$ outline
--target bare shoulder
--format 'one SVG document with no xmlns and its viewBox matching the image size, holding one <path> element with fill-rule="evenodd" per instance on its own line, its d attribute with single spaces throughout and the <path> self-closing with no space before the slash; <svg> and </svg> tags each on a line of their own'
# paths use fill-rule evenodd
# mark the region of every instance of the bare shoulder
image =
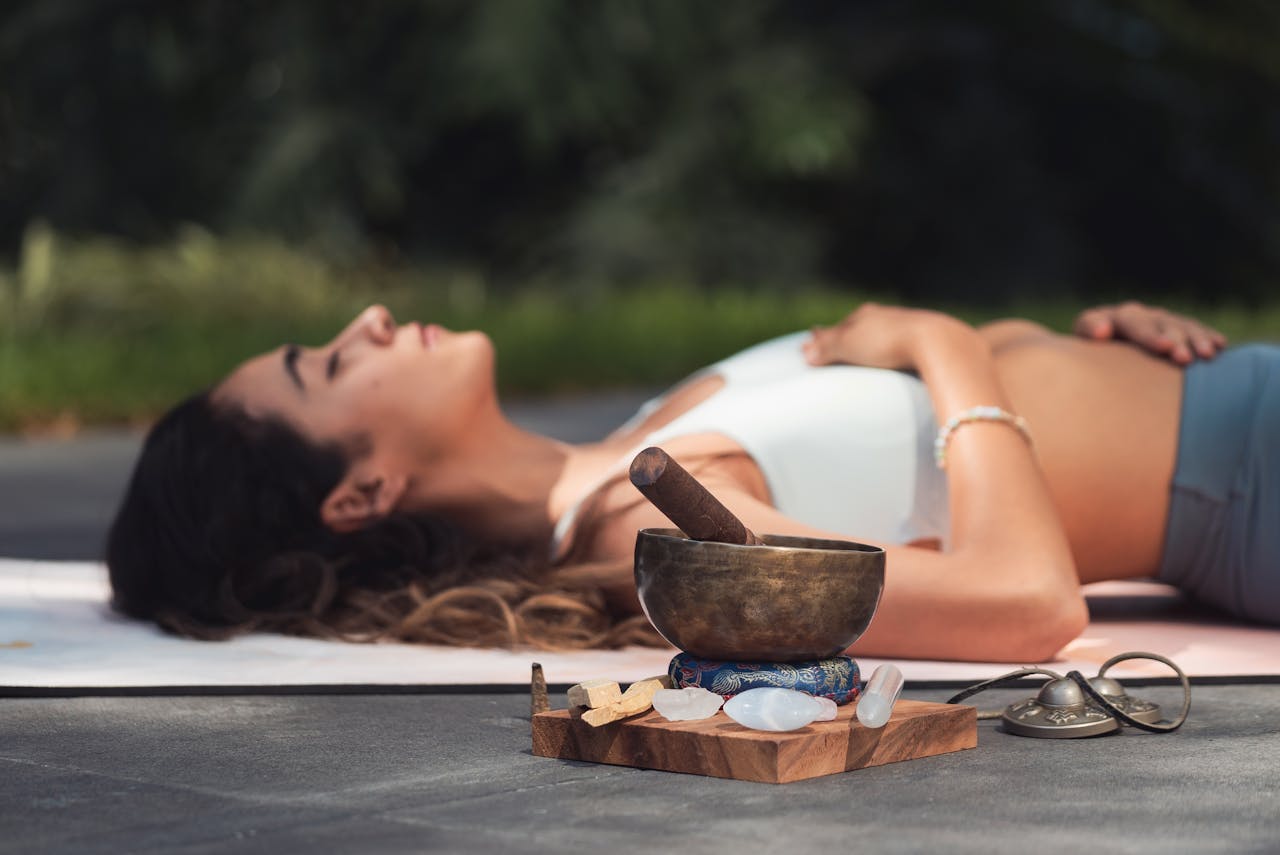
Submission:
<svg viewBox="0 0 1280 855">
<path fill-rule="evenodd" d="M 589 519 L 580 531 L 590 542 L 581 545 L 592 560 L 610 560 L 631 556 L 637 531 L 644 528 L 669 528 L 675 526 L 666 516 L 643 497 L 624 476 L 600 490 L 591 506 Z M 755 463 L 738 445 L 720 435 L 702 435 L 678 439 L 665 447 L 699 482 L 726 505 L 731 504 L 727 497 L 747 496 L 760 506 L 769 507 L 767 486 Z"/>
<path fill-rule="evenodd" d="M 589 532 L 584 533 L 590 539 L 583 545 L 589 560 L 597 561 L 618 560 L 628 558 L 633 554 L 637 532 L 646 528 L 671 528 L 675 525 L 633 489 L 630 483 L 611 488 L 601 497 L 599 505 L 588 524 Z"/>
</svg>

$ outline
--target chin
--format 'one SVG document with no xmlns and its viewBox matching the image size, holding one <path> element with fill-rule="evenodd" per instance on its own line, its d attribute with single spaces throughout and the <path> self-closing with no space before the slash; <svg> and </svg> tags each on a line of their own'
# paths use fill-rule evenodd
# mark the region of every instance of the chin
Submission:
<svg viewBox="0 0 1280 855">
<path fill-rule="evenodd" d="M 496 352 L 495 345 L 487 333 L 476 330 L 457 333 L 454 343 L 459 350 L 465 352 L 464 358 L 467 363 L 482 366 L 491 374 L 496 360 Z"/>
<path fill-rule="evenodd" d="M 470 330 L 457 333 L 458 338 L 465 341 L 467 345 L 487 350 L 491 352 L 494 350 L 494 345 L 488 334 L 480 330 Z"/>
<path fill-rule="evenodd" d="M 495 367 L 496 357 L 495 347 L 488 334 L 478 331 L 467 331 L 456 334 L 450 343 L 455 349 L 454 363 L 458 370 L 456 381 L 467 390 L 466 397 L 487 398 L 496 397 Z"/>
</svg>

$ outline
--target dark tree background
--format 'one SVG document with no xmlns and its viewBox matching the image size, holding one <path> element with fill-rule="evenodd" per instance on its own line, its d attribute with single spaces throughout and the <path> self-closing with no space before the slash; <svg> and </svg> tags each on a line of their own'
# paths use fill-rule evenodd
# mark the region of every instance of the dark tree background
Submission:
<svg viewBox="0 0 1280 855">
<path fill-rule="evenodd" d="M 1099 298 L 1125 290 L 1202 299 L 1263 299 L 1280 271 L 1280 6 L 1263 0 L 990 0 L 960 4 L 949 0 L 387 0 L 380 2 L 161 0 L 9 0 L 0 14 L 0 251 L 13 253 L 27 224 L 39 218 L 64 231 L 164 240 L 185 221 L 222 231 L 275 233 L 338 253 L 475 267 L 496 278 L 548 277 L 603 285 L 668 276 L 701 282 L 757 282 L 778 287 L 815 280 L 869 284 L 915 299 Z"/>
</svg>

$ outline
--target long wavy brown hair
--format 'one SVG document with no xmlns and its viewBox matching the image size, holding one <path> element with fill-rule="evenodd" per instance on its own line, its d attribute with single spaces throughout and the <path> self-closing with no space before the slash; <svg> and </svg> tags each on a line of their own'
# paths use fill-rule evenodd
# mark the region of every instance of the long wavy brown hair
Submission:
<svg viewBox="0 0 1280 855">
<path fill-rule="evenodd" d="M 181 635 L 203 639 L 223 639 L 254 630 L 367 642 L 393 640 L 436 644 L 564 649 L 664 643 L 644 619 L 609 602 L 605 581 L 629 570 L 612 564 L 584 565 L 570 557 L 554 567 L 542 550 L 499 547 L 475 540 L 441 517 L 397 514 L 354 533 L 334 533 L 319 518 L 321 503 L 346 472 L 348 461 L 342 448 L 311 445 L 284 423 L 252 417 L 203 393 L 184 401 L 164 416 L 149 432 L 108 538 L 107 558 L 116 609 Z"/>
</svg>

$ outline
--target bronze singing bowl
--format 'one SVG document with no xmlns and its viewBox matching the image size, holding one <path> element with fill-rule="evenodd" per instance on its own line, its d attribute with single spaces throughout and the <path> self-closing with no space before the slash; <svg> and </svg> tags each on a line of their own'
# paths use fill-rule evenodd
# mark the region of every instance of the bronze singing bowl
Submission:
<svg viewBox="0 0 1280 855">
<path fill-rule="evenodd" d="M 841 653 L 864 633 L 872 618 L 884 587 L 885 550 L 854 542 L 764 534 L 764 547 L 691 540 L 675 529 L 644 529 L 639 532 L 636 543 L 634 573 L 640 602 L 652 625 L 673 645 L 697 657 L 716 660 L 782 662 L 827 658 Z"/>
</svg>

